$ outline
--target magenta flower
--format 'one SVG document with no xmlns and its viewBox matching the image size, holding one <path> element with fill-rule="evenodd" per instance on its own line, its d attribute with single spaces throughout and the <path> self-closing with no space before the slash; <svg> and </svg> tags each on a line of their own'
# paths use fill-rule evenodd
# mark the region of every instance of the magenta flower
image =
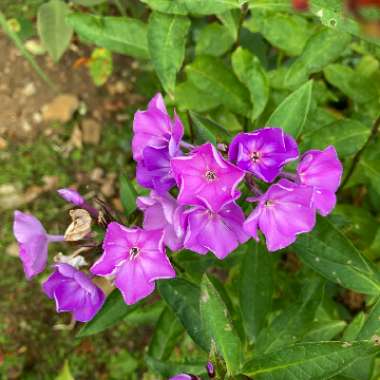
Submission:
<svg viewBox="0 0 380 380">
<path fill-rule="evenodd" d="M 168 380 L 196 380 L 201 379 L 198 377 L 193 375 L 185 374 L 179 374 L 172 377 Z"/>
<path fill-rule="evenodd" d="M 83 273 L 66 263 L 55 264 L 55 271 L 43 284 L 43 291 L 48 297 L 55 300 L 57 312 L 71 312 L 76 320 L 82 322 L 86 322 L 92 319 L 102 306 L 104 302 L 105 298 L 103 291 L 99 288 Z"/>
<path fill-rule="evenodd" d="M 64 235 L 49 235 L 36 217 L 19 211 L 15 211 L 14 215 L 13 232 L 19 244 L 19 253 L 27 279 L 30 279 L 43 271 L 47 265 L 48 253 L 48 244 L 51 242 L 64 241 Z"/>
<path fill-rule="evenodd" d="M 236 189 L 238 185 L 242 180 L 244 176 L 244 172 L 232 164 L 225 160 L 222 156 L 211 143 L 207 143 L 191 151 L 191 155 L 173 158 L 171 164 L 173 173 L 180 190 L 178 197 L 179 204 L 198 205 L 203 206 L 206 202 L 213 211 L 218 211 L 225 203 L 237 198 L 240 194 Z"/>
<path fill-rule="evenodd" d="M 329 146 L 324 151 L 314 150 L 310 150 L 303 155 L 302 159 L 297 168 L 297 171 L 299 182 L 305 185 L 313 187 L 313 204 L 318 210 L 321 215 L 326 216 L 332 211 L 336 203 L 336 197 L 335 193 L 339 187 L 343 171 L 342 165 L 333 146 Z"/>
<path fill-rule="evenodd" d="M 87 202 L 85 200 L 76 190 L 68 188 L 57 189 L 58 194 L 65 200 L 70 203 L 71 203 L 76 206 L 80 207 Z"/>
<path fill-rule="evenodd" d="M 241 209 L 233 201 L 224 205 L 217 213 L 205 205 L 194 207 L 184 213 L 185 217 L 184 224 L 186 227 L 184 242 L 184 247 L 200 254 L 205 254 L 209 251 L 213 252 L 218 259 L 223 259 L 234 250 L 242 243 L 246 242 L 249 238 L 243 227 L 244 219 L 244 215 Z"/>
<path fill-rule="evenodd" d="M 104 253 L 96 263 L 92 266 L 91 271 L 94 275 L 104 276 L 115 275 L 115 285 L 121 292 L 126 303 L 130 305 L 135 303 L 151 294 L 155 288 L 155 280 L 173 278 L 175 277 L 175 272 L 166 254 L 163 242 L 165 233 L 161 230 L 152 230 L 148 231 L 140 228 L 131 229 L 112 221 L 108 226 L 103 243 L 103 247 Z"/>
<path fill-rule="evenodd" d="M 240 133 L 233 139 L 229 148 L 229 158 L 232 162 L 236 162 L 237 166 L 246 171 L 251 172 L 260 179 L 266 182 L 272 182 L 280 173 L 284 165 L 293 160 L 298 159 L 298 149 L 295 140 L 290 136 L 284 133 L 281 128 L 271 128 L 267 127 L 250 133 Z"/>
<path fill-rule="evenodd" d="M 146 111 L 140 111 L 135 114 L 133 126 L 134 135 L 132 141 L 133 159 L 138 162 L 137 169 L 137 182 L 144 187 L 155 190 L 160 193 L 165 192 L 174 186 L 175 182 L 170 172 L 170 160 L 171 158 L 182 154 L 179 147 L 184 131 L 183 125 L 175 113 L 173 121 L 168 114 L 161 94 L 157 94 L 150 102 Z"/>
<path fill-rule="evenodd" d="M 153 191 L 148 197 L 141 196 L 137 198 L 137 205 L 144 213 L 143 227 L 147 230 L 164 230 L 164 243 L 173 251 L 177 251 L 183 247 L 183 238 L 184 232 L 180 222 L 183 211 L 183 207 L 178 205 L 177 201 L 168 193 L 161 195 L 159 195 Z"/>
<path fill-rule="evenodd" d="M 259 198 L 259 203 L 247 219 L 244 224 L 245 231 L 258 241 L 258 228 L 265 235 L 267 247 L 269 251 L 275 251 L 286 247 L 294 242 L 298 234 L 308 232 L 312 230 L 315 224 L 316 215 L 315 210 L 312 206 L 313 189 L 307 186 L 295 184 L 285 179 L 281 179 L 277 184 L 270 186 L 266 193 Z"/>
</svg>

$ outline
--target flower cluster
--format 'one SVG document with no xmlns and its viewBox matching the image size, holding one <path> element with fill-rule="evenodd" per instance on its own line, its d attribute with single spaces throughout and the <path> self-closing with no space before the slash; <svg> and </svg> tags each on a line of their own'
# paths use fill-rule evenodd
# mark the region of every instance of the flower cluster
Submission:
<svg viewBox="0 0 380 380">
<path fill-rule="evenodd" d="M 154 292 L 156 280 L 173 278 L 177 275 L 166 253 L 165 245 L 172 251 L 187 249 L 202 255 L 211 252 L 221 260 L 251 238 L 260 240 L 260 231 L 265 237 L 268 250 L 274 251 L 287 247 L 295 241 L 298 234 L 309 232 L 314 228 L 317 212 L 326 217 L 335 206 L 337 190 L 342 176 L 342 166 L 333 147 L 307 151 L 300 157 L 296 141 L 280 128 L 270 127 L 237 134 L 230 143 L 227 153 L 208 142 L 196 147 L 183 141 L 184 127 L 176 113 L 172 119 L 166 109 L 162 96 L 158 94 L 150 102 L 147 110 L 136 113 L 133 125 L 134 134 L 132 144 L 133 157 L 137 164 L 136 179 L 141 186 L 150 189 L 150 195 L 137 197 L 137 205 L 144 215 L 142 228 L 137 226 L 126 227 L 109 214 L 106 207 L 99 210 L 88 204 L 82 196 L 72 189 L 57 190 L 61 197 L 78 208 L 70 213 L 73 219 L 64 236 L 49 235 L 36 217 L 15 211 L 14 233 L 19 243 L 20 255 L 28 280 L 44 271 L 48 260 L 48 244 L 52 242 L 85 242 L 80 249 L 102 248 L 103 255 L 89 263 L 75 253 L 71 256 L 57 255 L 53 273 L 43 284 L 43 291 L 56 302 L 57 312 L 71 312 L 77 321 L 89 321 L 102 306 L 105 298 L 103 291 L 95 284 L 94 277 L 99 276 L 110 280 L 121 292 L 126 303 L 133 304 Z M 91 223 L 96 223 L 106 230 L 101 245 L 91 237 Z M 295 169 L 293 173 L 284 170 L 290 162 Z M 257 204 L 249 214 L 250 203 Z M 85 272 L 78 267 L 90 265 Z"/>
</svg>

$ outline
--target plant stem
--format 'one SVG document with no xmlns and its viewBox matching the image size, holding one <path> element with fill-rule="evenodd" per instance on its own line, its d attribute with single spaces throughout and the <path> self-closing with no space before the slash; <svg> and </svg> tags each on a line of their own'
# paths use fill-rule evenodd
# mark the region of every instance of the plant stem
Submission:
<svg viewBox="0 0 380 380">
<path fill-rule="evenodd" d="M 8 24 L 4 14 L 0 11 L 0 26 L 4 31 L 7 36 L 11 39 L 22 54 L 25 57 L 36 72 L 47 84 L 52 90 L 56 91 L 57 89 L 56 85 L 49 78 L 38 64 L 34 57 L 30 54 L 24 46 L 18 35 L 10 28 Z"/>
<path fill-rule="evenodd" d="M 125 9 L 122 4 L 120 0 L 114 0 L 114 2 L 115 6 L 119 9 L 118 10 L 123 17 L 127 16 L 127 14 Z"/>
<path fill-rule="evenodd" d="M 380 125 L 380 116 L 378 116 L 373 125 L 371 131 L 370 135 L 367 140 L 366 142 L 361 149 L 357 152 L 352 161 L 352 163 L 349 169 L 347 174 L 344 179 L 340 188 L 340 190 L 344 188 L 349 181 L 353 174 L 365 150 L 376 136 L 379 131 Z"/>
</svg>

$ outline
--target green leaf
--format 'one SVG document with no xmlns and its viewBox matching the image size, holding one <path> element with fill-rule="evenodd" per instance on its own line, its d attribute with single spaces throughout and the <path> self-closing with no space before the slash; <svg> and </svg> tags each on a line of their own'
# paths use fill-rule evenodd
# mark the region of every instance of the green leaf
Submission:
<svg viewBox="0 0 380 380">
<path fill-rule="evenodd" d="M 247 335 L 253 343 L 256 339 L 258 334 L 264 326 L 267 318 L 272 306 L 272 300 L 274 288 L 273 274 L 274 268 L 274 262 L 273 258 L 265 249 L 262 245 L 252 241 L 248 245 L 248 249 L 244 256 L 241 266 L 239 289 L 240 308 L 243 320 L 244 327 Z"/>
<path fill-rule="evenodd" d="M 232 64 L 235 73 L 239 79 L 249 89 L 252 105 L 253 103 L 253 109 L 251 113 L 251 119 L 253 120 L 257 119 L 264 110 L 268 101 L 270 89 L 269 88 L 269 82 L 265 72 L 258 58 L 248 51 L 240 47 L 232 54 Z"/>
<path fill-rule="evenodd" d="M 112 73 L 113 69 L 113 64 L 112 55 L 110 51 L 106 49 L 102 48 L 97 48 L 91 53 L 91 58 L 88 64 L 89 69 L 91 77 L 93 81 L 96 86 L 101 86 L 106 83 L 108 79 Z"/>
<path fill-rule="evenodd" d="M 285 98 L 272 114 L 266 124 L 271 126 L 280 127 L 287 133 L 296 138 L 301 134 L 308 116 L 311 102 L 312 90 L 313 81 L 309 81 L 303 85 Z"/>
<path fill-rule="evenodd" d="M 258 356 L 247 363 L 243 369 L 243 373 L 248 376 L 252 377 L 256 380 L 273 380 L 296 379 L 308 380 L 323 379 L 327 379 L 339 373 L 357 361 L 380 351 L 380 347 L 372 342 L 368 341 L 357 341 L 352 343 L 332 342 L 324 342 L 302 343 L 298 344 L 264 355 Z"/>
<path fill-rule="evenodd" d="M 72 25 L 78 35 L 88 41 L 98 46 L 103 47 L 113 52 L 124 54 L 137 58 L 149 58 L 147 38 L 147 25 L 136 19 L 125 17 L 105 17 L 80 13 L 68 15 L 67 19 L 69 24 Z"/>
<path fill-rule="evenodd" d="M 81 5 L 83 6 L 90 7 L 101 4 L 106 2 L 108 0 L 70 0 L 75 4 Z"/>
<path fill-rule="evenodd" d="M 161 314 L 159 319 L 157 322 L 151 342 L 149 346 L 148 355 L 156 359 L 161 360 L 167 360 L 170 356 L 179 338 L 183 332 L 183 328 L 182 324 L 178 321 L 173 312 L 167 307 L 166 307 Z"/>
<path fill-rule="evenodd" d="M 230 33 L 234 41 L 237 39 L 239 30 L 239 25 L 241 14 L 240 10 L 236 9 L 232 9 L 234 10 L 229 10 L 219 14 L 217 14 L 218 19 L 223 23 Z"/>
<path fill-rule="evenodd" d="M 351 41 L 351 36 L 345 33 L 341 33 L 334 30 L 326 29 L 322 29 L 311 37 L 308 41 L 301 55 L 293 62 L 289 68 L 285 78 L 285 84 L 291 88 L 297 87 L 301 84 L 308 80 L 309 75 L 320 71 L 329 64 L 335 61 L 339 57 L 340 57 Z"/>
<path fill-rule="evenodd" d="M 56 380 L 74 380 L 74 378 L 71 373 L 68 360 L 65 360 L 63 367 L 59 374 L 55 379 Z"/>
<path fill-rule="evenodd" d="M 204 275 L 202 280 L 201 289 L 200 309 L 203 322 L 206 330 L 209 331 L 211 337 L 215 342 L 218 350 L 226 363 L 228 373 L 232 375 L 237 374 L 240 368 L 242 355 L 241 348 L 241 342 L 232 325 L 227 308 L 219 294 L 207 276 L 208 275 Z"/>
<path fill-rule="evenodd" d="M 295 56 L 301 54 L 304 47 L 314 28 L 308 23 L 306 19 L 300 16 L 282 13 L 278 13 L 256 8 L 253 13 L 251 18 L 244 22 L 244 27 L 254 33 L 259 32 L 274 46 L 282 50 L 289 56 Z"/>
<path fill-rule="evenodd" d="M 39 36 L 44 46 L 55 62 L 59 61 L 59 60 L 69 45 L 73 32 L 73 28 L 66 22 L 65 18 L 71 12 L 68 6 L 64 1 L 58 0 L 50 0 L 50 1 L 41 5 L 38 10 L 37 19 L 37 27 Z"/>
<path fill-rule="evenodd" d="M 145 356 L 145 361 L 150 370 L 161 375 L 166 377 L 171 376 L 177 375 L 179 373 L 190 373 L 196 375 L 205 375 L 205 362 L 191 363 L 184 363 L 170 362 L 166 360 L 164 361 L 158 360 L 153 358 L 148 355 Z"/>
<path fill-rule="evenodd" d="M 377 300 L 377 301 L 372 307 L 363 326 L 362 327 L 356 339 L 369 339 L 373 337 L 374 335 L 378 335 L 380 332 L 380 299 Z"/>
<path fill-rule="evenodd" d="M 198 56 L 192 64 L 186 66 L 186 72 L 191 82 L 202 91 L 208 93 L 212 97 L 217 100 L 227 108 L 242 115 L 248 115 L 250 111 L 251 106 L 250 106 L 248 90 L 243 86 L 232 72 L 220 59 L 209 56 Z"/>
<path fill-rule="evenodd" d="M 351 341 L 357 339 L 360 332 L 365 322 L 366 317 L 364 312 L 359 312 L 347 327 L 343 334 L 342 339 L 344 341 Z"/>
<path fill-rule="evenodd" d="M 83 326 L 76 337 L 80 338 L 96 334 L 103 331 L 118 322 L 124 319 L 130 312 L 134 310 L 138 306 L 130 306 L 126 305 L 120 292 L 116 288 L 107 298 L 101 310 L 96 314 L 94 318 Z"/>
<path fill-rule="evenodd" d="M 237 0 L 140 0 L 151 8 L 156 11 L 173 14 L 182 15 L 186 15 L 190 13 L 200 15 L 206 15 L 220 13 L 230 9 L 239 8 L 241 1 Z"/>
<path fill-rule="evenodd" d="M 133 213 L 136 209 L 137 208 L 136 203 L 137 193 L 135 189 L 128 179 L 125 175 L 121 175 L 120 178 L 120 197 L 123 207 L 126 212 L 127 216 Z"/>
<path fill-rule="evenodd" d="M 229 141 L 230 137 L 231 137 L 229 133 L 225 128 L 214 121 L 198 114 L 194 112 L 190 112 L 191 119 L 193 120 L 196 131 L 198 138 L 199 143 L 203 143 L 209 141 L 215 146 L 217 145 L 217 139 L 224 140 L 222 139 Z"/>
<path fill-rule="evenodd" d="M 308 135 L 305 139 L 302 145 L 303 149 L 309 148 L 316 149 L 323 149 L 330 145 L 334 145 L 339 156 L 346 157 L 354 154 L 362 148 L 366 142 L 370 134 L 370 128 L 364 124 L 358 121 L 350 119 L 342 119 L 318 129 L 314 132 Z"/>
<path fill-rule="evenodd" d="M 250 0 L 248 1 L 249 5 L 249 8 L 253 10 L 253 12 L 256 12 L 256 10 L 262 10 L 260 9 L 275 11 L 291 11 L 292 7 L 291 3 L 287 0 Z"/>
<path fill-rule="evenodd" d="M 181 278 L 175 278 L 177 279 L 162 281 L 158 282 L 158 288 L 161 296 L 170 307 L 174 313 L 178 318 L 192 339 L 202 348 L 207 352 L 211 344 L 207 331 L 203 327 L 199 310 L 200 288 L 193 284 Z"/>
<path fill-rule="evenodd" d="M 227 52 L 232 46 L 234 42 L 234 39 L 229 30 L 221 24 L 214 22 L 207 25 L 202 29 L 197 37 L 196 46 L 196 54 L 199 55 L 205 54 L 215 56 L 220 56 Z"/>
<path fill-rule="evenodd" d="M 284 310 L 274 319 L 270 325 L 261 331 L 257 340 L 257 350 L 261 353 L 267 353 L 276 350 L 289 344 L 294 343 L 302 338 L 310 329 L 311 324 L 314 320 L 316 311 L 322 300 L 324 285 L 320 278 L 312 278 L 309 285 L 305 289 L 304 294 L 301 295 L 301 300 L 296 303 L 292 304 Z"/>
<path fill-rule="evenodd" d="M 357 292 L 372 295 L 379 295 L 380 291 L 380 276 L 377 270 L 368 262 L 348 239 L 327 219 L 323 218 L 319 218 L 316 228 L 310 233 L 299 236 L 293 247 L 298 256 L 304 263 L 329 280 Z"/>
<path fill-rule="evenodd" d="M 346 321 L 340 320 L 332 320 L 330 321 L 322 321 L 314 322 L 310 325 L 310 329 L 303 338 L 303 342 L 307 342 L 316 341 L 314 342 L 323 341 L 327 341 L 331 340 L 341 333 L 347 325 Z"/>
<path fill-rule="evenodd" d="M 183 63 L 185 52 L 186 37 L 191 23 L 187 17 L 176 15 L 168 15 L 157 12 L 153 12 L 150 16 L 148 28 L 148 42 L 149 52 L 155 69 L 166 92 L 174 96 L 175 85 L 176 81 L 176 75 Z"/>
<path fill-rule="evenodd" d="M 187 81 L 177 84 L 175 90 L 175 102 L 179 110 L 183 111 L 188 110 L 199 112 L 203 112 L 208 111 L 215 108 L 221 104 L 217 99 L 211 97 L 206 93 L 200 90 L 191 82 L 188 79 Z"/>
</svg>

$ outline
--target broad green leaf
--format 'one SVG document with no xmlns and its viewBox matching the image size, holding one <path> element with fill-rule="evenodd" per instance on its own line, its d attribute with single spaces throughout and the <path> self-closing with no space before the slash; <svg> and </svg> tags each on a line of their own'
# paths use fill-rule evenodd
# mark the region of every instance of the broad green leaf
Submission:
<svg viewBox="0 0 380 380">
<path fill-rule="evenodd" d="M 65 18 L 71 12 L 68 6 L 63 0 L 50 0 L 50 1 L 41 5 L 38 10 L 37 19 L 37 27 L 39 36 L 44 46 L 54 61 L 58 61 L 69 45 L 73 32 L 73 28 L 67 23 Z"/>
<path fill-rule="evenodd" d="M 256 357 L 246 364 L 243 369 L 243 373 L 248 376 L 252 377 L 256 380 L 273 380 L 296 379 L 308 380 L 323 379 L 327 379 L 339 373 L 351 365 L 359 360 L 374 354 L 380 352 L 380 346 L 370 341 L 358 341 L 350 343 L 336 342 L 323 342 L 301 343 L 267 354 Z"/>
<path fill-rule="evenodd" d="M 166 307 L 161 314 L 159 319 L 157 322 L 151 342 L 149 346 L 148 355 L 156 359 L 161 360 L 167 360 L 170 356 L 179 338 L 183 332 L 183 328 L 182 324 L 178 321 L 173 312 L 167 307 Z"/>
<path fill-rule="evenodd" d="M 200 138 L 200 143 L 204 143 L 206 141 L 210 141 L 216 146 L 217 139 L 222 140 L 228 141 L 231 137 L 229 132 L 221 125 L 212 120 L 205 117 L 194 112 L 190 112 L 190 115 L 194 123 L 195 128 Z"/>
<path fill-rule="evenodd" d="M 110 51 L 106 49 L 102 48 L 96 48 L 92 53 L 88 66 L 91 77 L 93 81 L 96 86 L 101 86 L 106 83 L 106 82 L 112 73 L 113 69 L 113 64 L 112 55 Z"/>
<path fill-rule="evenodd" d="M 136 58 L 149 58 L 147 38 L 147 25 L 139 20 L 126 17 L 105 17 L 81 13 L 77 13 L 67 16 L 68 24 L 72 25 L 78 35 L 88 41 L 98 46 L 103 47 L 113 52 L 129 55 Z"/>
<path fill-rule="evenodd" d="M 260 9 L 275 11 L 291 11 L 292 7 L 291 3 L 287 0 L 249 0 L 248 3 L 249 4 L 249 8 L 253 10 L 255 13 L 257 9 L 262 10 Z"/>
<path fill-rule="evenodd" d="M 303 149 L 309 148 L 316 149 L 323 149 L 330 145 L 334 145 L 339 156 L 346 157 L 354 154 L 364 146 L 370 134 L 370 128 L 364 124 L 358 121 L 350 119 L 342 119 L 318 129 L 307 137 L 302 144 Z"/>
<path fill-rule="evenodd" d="M 127 214 L 128 215 L 132 214 L 136 209 L 137 208 L 136 203 L 137 193 L 134 187 L 125 175 L 121 175 L 120 178 L 120 198 L 124 209 Z"/>
<path fill-rule="evenodd" d="M 270 89 L 269 88 L 269 82 L 265 72 L 258 58 L 256 57 L 248 51 L 239 47 L 232 55 L 232 65 L 235 73 L 239 79 L 249 89 L 252 105 L 253 103 L 253 109 L 251 113 L 251 119 L 253 120 L 257 119 L 264 110 L 268 101 Z"/>
<path fill-rule="evenodd" d="M 326 218 L 319 218 L 317 225 L 313 231 L 307 234 L 300 235 L 293 247 L 298 256 L 304 263 L 329 280 L 357 292 L 372 295 L 379 295 L 380 291 L 380 275 L 370 262 L 367 261 L 350 241 Z"/>
<path fill-rule="evenodd" d="M 273 278 L 274 266 L 274 262 L 273 258 L 265 249 L 262 245 L 252 241 L 248 244 L 248 248 L 241 265 L 239 292 L 240 308 L 246 333 L 250 340 L 254 342 L 265 323 L 272 306 L 272 300 L 274 288 Z"/>
<path fill-rule="evenodd" d="M 152 9 L 160 12 L 181 15 L 186 15 L 190 13 L 192 14 L 203 15 L 215 14 L 223 12 L 230 9 L 239 8 L 243 1 L 235 0 L 142 0 L 142 2 L 147 4 Z"/>
<path fill-rule="evenodd" d="M 126 305 L 121 294 L 116 288 L 107 298 L 101 310 L 97 313 L 93 319 L 84 325 L 78 333 L 77 337 L 80 338 L 96 334 L 103 331 L 111 326 L 116 323 L 124 319 L 128 314 L 134 310 L 138 306 L 130 306 Z"/>
<path fill-rule="evenodd" d="M 234 41 L 237 39 L 239 30 L 239 24 L 241 15 L 240 10 L 236 9 L 232 9 L 234 10 L 229 10 L 219 14 L 217 14 L 218 19 L 221 21 L 230 33 Z"/>
<path fill-rule="evenodd" d="M 209 56 L 200 56 L 195 59 L 195 61 L 186 67 L 186 72 L 191 82 L 198 88 L 211 96 L 232 111 L 244 115 L 248 115 L 250 111 L 251 106 L 250 106 L 248 90 L 243 86 L 232 72 L 220 59 Z"/>
<path fill-rule="evenodd" d="M 276 13 L 256 8 L 253 12 L 251 18 L 244 22 L 244 27 L 253 32 L 259 32 L 274 46 L 284 51 L 287 55 L 294 56 L 301 54 L 304 47 L 314 28 L 306 19 L 300 16 L 283 13 Z"/>
<path fill-rule="evenodd" d="M 175 102 L 179 110 L 183 111 L 188 110 L 199 112 L 203 112 L 208 111 L 215 108 L 220 105 L 220 102 L 216 99 L 210 96 L 206 93 L 197 88 L 193 83 L 188 80 L 187 81 L 177 84 L 175 90 Z"/>
<path fill-rule="evenodd" d="M 170 307 L 174 313 L 178 318 L 192 339 L 202 348 L 207 352 L 210 346 L 210 341 L 207 330 L 204 329 L 202 323 L 199 308 L 200 292 L 200 288 L 186 280 L 179 278 L 168 280 L 158 282 L 158 288 L 161 296 Z"/>
<path fill-rule="evenodd" d="M 202 29 L 197 37 L 196 46 L 195 50 L 197 55 L 205 54 L 215 56 L 220 56 L 227 52 L 232 46 L 234 42 L 234 39 L 231 34 L 229 30 L 224 26 L 216 22 L 208 24 Z"/>
<path fill-rule="evenodd" d="M 180 373 L 190 373 L 196 375 L 205 375 L 205 362 L 191 363 L 186 363 L 171 362 L 166 360 L 162 361 L 151 357 L 148 355 L 145 356 L 145 361 L 150 370 L 163 376 L 167 377 L 176 375 Z"/>
<path fill-rule="evenodd" d="M 311 101 L 313 81 L 309 81 L 286 97 L 283 101 L 272 114 L 266 124 L 269 126 L 280 127 L 287 133 L 296 138 L 301 134 L 308 116 Z"/>
<path fill-rule="evenodd" d="M 315 279 L 313 278 L 305 289 L 300 301 L 291 305 L 280 313 L 271 323 L 271 324 L 260 332 L 256 344 L 257 350 L 261 353 L 267 353 L 276 350 L 289 344 L 294 343 L 302 338 L 310 329 L 311 324 L 314 320 L 316 311 L 322 300 L 324 285 L 320 278 Z"/>
<path fill-rule="evenodd" d="M 176 81 L 176 75 L 183 63 L 185 52 L 186 37 L 191 23 L 187 17 L 176 15 L 168 15 L 157 12 L 153 12 L 150 17 L 148 28 L 148 43 L 149 51 L 154 68 L 157 73 L 166 92 L 174 96 L 175 85 Z"/>
<path fill-rule="evenodd" d="M 347 324 L 344 320 L 332 320 L 330 321 L 319 321 L 311 323 L 310 329 L 302 339 L 304 342 L 308 342 L 315 341 L 315 342 L 322 341 L 328 341 L 334 338 L 343 331 Z"/>
<path fill-rule="evenodd" d="M 309 75 L 320 71 L 329 64 L 333 62 L 340 57 L 351 41 L 351 36 L 345 33 L 341 33 L 330 29 L 323 29 L 311 36 L 308 41 L 301 55 L 293 62 L 289 68 L 285 78 L 285 82 L 287 86 L 294 88 L 308 80 Z"/>
<path fill-rule="evenodd" d="M 214 286 L 205 274 L 202 279 L 201 290 L 200 309 L 203 322 L 206 330 L 210 333 L 211 339 L 215 341 L 216 347 L 226 363 L 227 371 L 231 376 L 237 374 L 240 368 L 242 356 L 240 339 L 234 330 L 227 308 L 220 295 L 217 291 Z"/>
<path fill-rule="evenodd" d="M 68 360 L 65 360 L 63 367 L 59 374 L 55 379 L 56 380 L 74 380 L 74 378 L 71 373 Z"/>
</svg>

